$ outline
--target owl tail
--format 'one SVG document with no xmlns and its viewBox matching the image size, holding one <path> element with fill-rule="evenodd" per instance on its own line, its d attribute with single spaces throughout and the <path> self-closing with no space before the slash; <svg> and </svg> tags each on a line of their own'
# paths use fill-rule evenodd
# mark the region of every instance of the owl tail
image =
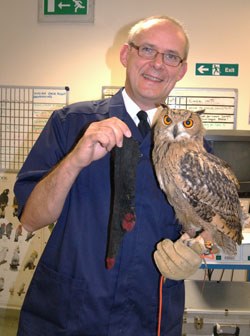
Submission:
<svg viewBox="0 0 250 336">
<path fill-rule="evenodd" d="M 237 253 L 237 243 L 228 236 L 222 232 L 220 231 L 216 231 L 214 234 L 214 239 L 217 245 L 222 249 L 225 254 L 231 256 L 235 256 Z"/>
</svg>

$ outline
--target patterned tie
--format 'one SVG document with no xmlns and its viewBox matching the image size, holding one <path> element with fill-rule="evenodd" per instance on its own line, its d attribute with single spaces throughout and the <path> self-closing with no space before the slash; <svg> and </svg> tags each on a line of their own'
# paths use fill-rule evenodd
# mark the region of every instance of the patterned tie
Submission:
<svg viewBox="0 0 250 336">
<path fill-rule="evenodd" d="M 137 115 L 140 121 L 138 125 L 138 129 L 139 129 L 143 137 L 144 138 L 150 130 L 151 129 L 147 119 L 147 114 L 146 112 L 141 110 L 141 111 L 138 112 Z"/>
</svg>

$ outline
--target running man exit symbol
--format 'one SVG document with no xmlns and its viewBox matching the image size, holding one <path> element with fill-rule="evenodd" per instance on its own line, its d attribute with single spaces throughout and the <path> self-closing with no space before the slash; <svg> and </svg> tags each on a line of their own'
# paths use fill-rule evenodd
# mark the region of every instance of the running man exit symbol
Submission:
<svg viewBox="0 0 250 336">
<path fill-rule="evenodd" d="M 199 76 L 238 76 L 239 69 L 239 65 L 237 64 L 229 64 L 209 63 L 197 63 L 196 66 L 196 75 Z"/>
<path fill-rule="evenodd" d="M 44 0 L 44 15 L 86 15 L 88 11 L 88 0 Z"/>
</svg>

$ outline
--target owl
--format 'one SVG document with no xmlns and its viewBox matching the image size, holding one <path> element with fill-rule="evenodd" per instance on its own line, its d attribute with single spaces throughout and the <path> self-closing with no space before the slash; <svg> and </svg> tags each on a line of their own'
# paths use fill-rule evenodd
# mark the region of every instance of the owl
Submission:
<svg viewBox="0 0 250 336">
<path fill-rule="evenodd" d="M 170 109 L 167 105 L 162 105 L 158 110 L 154 126 L 154 144 L 152 153 L 152 157 L 156 175 L 161 189 L 163 190 L 169 202 L 173 206 L 177 218 L 183 227 L 183 231 L 187 233 L 191 237 L 195 237 L 199 232 L 207 233 L 211 240 L 228 255 L 235 255 L 237 251 L 237 244 L 241 245 L 242 239 L 242 229 L 248 217 L 240 203 L 238 195 L 239 184 L 235 175 L 227 163 L 219 158 L 207 152 L 204 146 L 204 140 L 205 130 L 200 116 L 204 111 L 193 112 L 188 110 L 180 109 Z"/>
</svg>

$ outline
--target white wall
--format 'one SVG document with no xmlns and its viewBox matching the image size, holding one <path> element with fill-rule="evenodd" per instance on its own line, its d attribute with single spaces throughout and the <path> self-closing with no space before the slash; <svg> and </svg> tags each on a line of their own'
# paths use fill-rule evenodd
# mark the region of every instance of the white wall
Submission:
<svg viewBox="0 0 250 336">
<path fill-rule="evenodd" d="M 128 25 L 145 16 L 156 14 L 165 14 L 175 17 L 183 23 L 189 33 L 191 44 L 188 73 L 184 79 L 178 83 L 179 87 L 235 88 L 239 90 L 237 129 L 250 129 L 249 119 L 250 105 L 250 37 L 250 0 L 212 0 L 208 1 L 192 0 L 156 0 L 152 1 L 144 0 L 95 0 L 95 24 L 38 23 L 38 0 L 0 0 L 0 85 L 57 86 L 70 86 L 70 102 L 100 98 L 102 85 L 123 85 L 124 77 L 124 70 L 119 63 L 119 48 L 125 38 Z M 239 63 L 239 77 L 195 76 L 195 63 Z"/>
</svg>

